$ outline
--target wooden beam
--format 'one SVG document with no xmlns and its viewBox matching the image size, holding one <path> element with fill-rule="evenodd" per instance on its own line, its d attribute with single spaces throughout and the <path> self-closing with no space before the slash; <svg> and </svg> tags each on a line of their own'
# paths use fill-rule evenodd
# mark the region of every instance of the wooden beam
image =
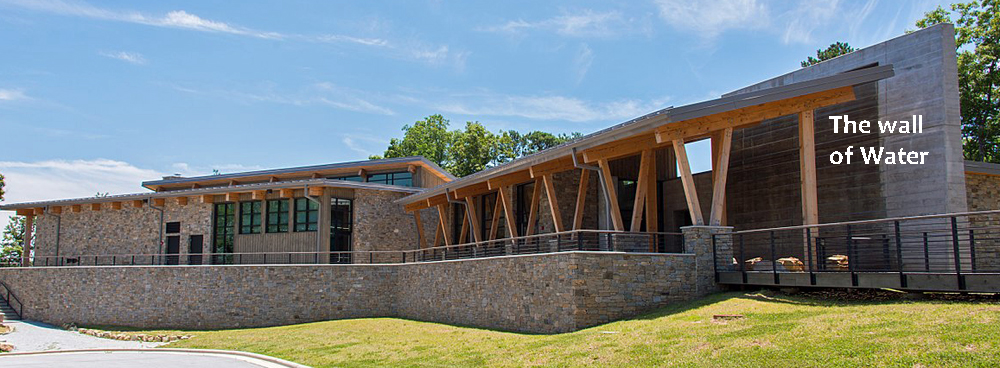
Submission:
<svg viewBox="0 0 1000 368">
<path fill-rule="evenodd" d="M 225 201 L 230 202 L 238 202 L 240 199 L 240 193 L 234 192 L 230 193 L 226 193 L 225 196 Z"/>
<path fill-rule="evenodd" d="M 633 155 L 644 150 L 654 149 L 668 145 L 669 143 L 658 143 L 653 131 L 647 131 L 634 136 L 603 144 L 583 151 L 583 158 L 585 162 L 590 163 L 603 159 L 609 161 L 614 159 Z"/>
<path fill-rule="evenodd" d="M 81 212 L 82 210 L 82 206 L 80 205 L 71 205 L 70 207 L 72 212 L 77 213 Z"/>
<path fill-rule="evenodd" d="M 500 188 L 498 192 L 503 209 L 506 226 L 508 231 L 509 237 L 514 238 L 518 237 L 514 212 L 512 201 L 508 192 L 508 188 Z"/>
<path fill-rule="evenodd" d="M 498 193 L 493 209 L 493 214 L 492 218 L 491 225 L 489 240 L 495 240 L 498 232 L 499 227 L 502 204 L 501 203 L 501 197 Z"/>
<path fill-rule="evenodd" d="M 452 193 L 454 198 L 459 199 L 480 195 L 488 193 L 492 191 L 489 187 L 489 183 L 484 181 L 460 188 L 454 189 Z"/>
<path fill-rule="evenodd" d="M 309 187 L 308 190 L 308 195 L 311 196 L 316 197 L 323 196 L 325 193 L 325 188 L 323 187 Z"/>
<path fill-rule="evenodd" d="M 547 174 L 542 176 L 546 191 L 549 206 L 555 229 L 555 232 L 560 232 L 564 231 L 563 220 L 561 215 L 561 211 L 558 204 L 557 193 L 554 187 L 554 180 L 552 174 Z"/>
<path fill-rule="evenodd" d="M 45 210 L 44 208 L 35 208 L 33 212 L 35 216 L 40 216 L 44 214 Z"/>
<path fill-rule="evenodd" d="M 449 203 L 447 193 L 443 193 L 438 195 L 430 197 L 426 201 L 428 207 L 433 207 Z"/>
<path fill-rule="evenodd" d="M 543 183 L 541 178 L 537 178 L 534 182 L 531 201 L 530 202 L 529 214 L 528 221 L 526 225 L 526 229 L 525 236 L 529 236 L 534 235 L 538 216 L 538 209 L 540 201 L 542 187 Z"/>
<path fill-rule="evenodd" d="M 362 181 L 367 181 L 368 173 L 369 172 L 365 169 L 363 168 L 359 169 L 357 176 L 358 175 L 361 179 L 362 177 Z"/>
<path fill-rule="evenodd" d="M 440 242 L 441 244 L 442 238 L 442 232 L 443 234 L 442 227 L 440 221 L 437 221 L 435 227 L 435 237 L 434 242 L 431 247 L 437 247 Z"/>
<path fill-rule="evenodd" d="M 713 226 L 723 226 L 723 215 L 725 211 L 726 193 L 726 188 L 727 182 L 732 140 L 733 128 L 725 128 L 720 136 L 713 172 L 713 196 L 709 224 Z"/>
<path fill-rule="evenodd" d="M 489 189 L 494 190 L 505 187 L 530 181 L 532 178 L 530 170 L 523 170 L 499 176 L 488 180 Z"/>
<path fill-rule="evenodd" d="M 177 200 L 178 205 L 182 206 L 186 206 L 188 203 L 188 197 L 178 197 Z"/>
<path fill-rule="evenodd" d="M 94 211 L 100 211 L 102 207 L 102 204 L 100 203 L 92 203 L 90 206 L 91 210 Z"/>
<path fill-rule="evenodd" d="M 652 154 L 652 150 L 644 150 L 641 155 L 638 175 L 636 185 L 636 192 L 633 204 L 633 210 L 630 229 L 631 232 L 640 232 L 643 216 L 643 211 L 646 201 L 646 197 L 648 190 L 648 180 L 646 180 L 649 170 L 649 161 Z"/>
<path fill-rule="evenodd" d="M 608 160 L 604 159 L 600 159 L 598 162 L 603 174 L 604 184 L 605 190 L 608 195 L 609 201 L 608 205 L 614 230 L 619 231 L 624 231 L 624 224 L 620 209 L 615 183 L 611 174 Z"/>
<path fill-rule="evenodd" d="M 424 230 L 424 227 L 419 210 L 413 212 L 414 219 L 415 221 L 418 238 L 418 248 L 422 249 L 426 247 Z"/>
<path fill-rule="evenodd" d="M 279 197 L 282 198 L 293 198 L 294 196 L 294 189 L 288 188 L 282 188 L 284 189 L 279 189 Z"/>
<path fill-rule="evenodd" d="M 649 160 L 646 162 L 647 170 L 644 177 L 640 177 L 638 181 L 646 181 L 646 186 L 645 203 L 646 231 L 651 233 L 659 231 L 658 205 L 657 186 L 657 172 L 656 153 L 650 150 Z M 650 252 L 655 251 L 655 242 L 652 242 Z"/>
<path fill-rule="evenodd" d="M 311 178 L 313 179 L 317 179 L 322 177 L 323 176 L 319 173 L 312 173 Z"/>
<path fill-rule="evenodd" d="M 144 204 L 145 203 L 141 200 L 135 200 L 131 201 L 132 208 L 142 208 Z M 74 210 L 74 212 L 80 212 L 75 210 Z"/>
<path fill-rule="evenodd" d="M 460 231 L 459 241 L 455 244 L 466 244 L 467 237 L 469 230 L 469 219 L 467 215 L 461 217 L 463 217 L 462 225 Z"/>
<path fill-rule="evenodd" d="M 111 205 L 112 209 L 117 210 L 121 210 L 122 208 L 122 202 L 112 202 Z"/>
<path fill-rule="evenodd" d="M 529 168 L 530 174 L 532 178 L 539 178 L 543 176 L 567 171 L 575 169 L 573 163 L 572 156 L 568 155 L 566 156 L 554 159 L 538 164 L 534 165 Z"/>
<path fill-rule="evenodd" d="M 200 198 L 200 202 L 203 203 L 207 203 L 209 204 L 214 203 L 215 196 L 213 195 L 201 195 Z"/>
<path fill-rule="evenodd" d="M 478 212 L 475 205 L 475 201 L 473 197 L 466 197 L 465 199 L 469 213 L 473 219 L 471 222 L 471 229 L 473 233 L 472 240 L 476 241 L 480 241 L 481 234 L 482 234 L 481 230 L 478 215 L 477 217 Z"/>
<path fill-rule="evenodd" d="M 281 179 L 276 176 L 270 176 L 269 181 L 267 182 L 272 183 L 279 182 L 280 180 Z"/>
<path fill-rule="evenodd" d="M 165 204 L 165 199 L 163 198 L 155 198 L 154 197 L 153 202 L 155 206 L 163 207 Z"/>
<path fill-rule="evenodd" d="M 230 180 L 228 184 L 228 186 L 232 186 L 239 185 L 239 182 L 236 180 Z"/>
<path fill-rule="evenodd" d="M 687 155 L 683 139 L 673 140 L 674 150 L 688 207 L 691 218 L 694 225 L 703 225 L 705 224 L 692 173 L 691 172 Z"/>
<path fill-rule="evenodd" d="M 201 185 L 197 183 L 195 183 L 191 185 L 191 189 L 196 189 L 201 187 Z"/>
<path fill-rule="evenodd" d="M 446 246 L 452 245 L 451 241 L 449 233 L 448 235 L 447 216 L 447 204 L 437 204 L 437 209 L 439 216 L 439 222 L 442 229 L 442 236 L 444 240 Z"/>
<path fill-rule="evenodd" d="M 21 216 L 33 216 L 34 214 L 34 210 L 32 209 L 19 209 L 15 210 L 16 215 Z"/>
<path fill-rule="evenodd" d="M 855 99 L 852 85 L 789 99 L 771 102 L 712 115 L 663 125 L 655 129 L 656 141 L 660 143 L 670 142 L 679 139 L 689 139 L 707 135 L 714 131 L 722 130 L 728 127 L 738 128 L 756 125 L 763 121 L 835 104 L 851 101 Z"/>
<path fill-rule="evenodd" d="M 419 201 L 404 205 L 403 207 L 405 212 L 411 212 L 418 211 L 423 209 L 428 208 L 427 203 L 426 201 Z"/>
<path fill-rule="evenodd" d="M 803 224 L 806 225 L 818 224 L 817 174 L 816 169 L 815 145 L 814 112 L 811 110 L 803 111 L 799 114 L 799 139 L 800 173 Z"/>
<path fill-rule="evenodd" d="M 256 190 L 252 192 L 252 199 L 255 200 L 262 200 L 266 199 L 267 190 Z"/>
<path fill-rule="evenodd" d="M 580 180 L 578 184 L 578 192 L 574 214 L 573 223 L 573 230 L 580 230 L 582 227 L 583 217 L 589 182 L 589 168 L 581 170 Z"/>
<path fill-rule="evenodd" d="M 57 214 L 57 215 L 62 213 L 62 207 L 58 206 L 50 206 L 49 208 L 49 212 L 53 214 Z M 121 203 L 119 202 L 114 202 L 117 203 Z"/>
<path fill-rule="evenodd" d="M 409 164 L 408 166 L 407 164 L 407 172 L 414 174 L 417 172 L 417 166 L 413 164 Z"/>
</svg>

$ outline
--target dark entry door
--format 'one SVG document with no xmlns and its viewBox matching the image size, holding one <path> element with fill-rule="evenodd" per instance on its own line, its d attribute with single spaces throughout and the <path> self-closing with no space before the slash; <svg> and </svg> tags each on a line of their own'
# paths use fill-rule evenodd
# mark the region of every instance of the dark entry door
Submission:
<svg viewBox="0 0 1000 368">
<path fill-rule="evenodd" d="M 180 240 L 180 236 L 167 236 L 166 253 L 167 255 L 164 263 L 168 265 L 177 265 L 179 262 L 179 256 L 176 254 L 179 254 Z"/>
<path fill-rule="evenodd" d="M 332 198 L 331 201 L 330 244 L 331 249 L 330 263 L 352 263 L 352 247 L 351 243 L 353 210 L 352 200 Z"/>
<path fill-rule="evenodd" d="M 196 264 L 194 265 L 202 264 L 203 242 L 203 235 L 192 235 L 189 237 L 188 264 Z"/>
</svg>

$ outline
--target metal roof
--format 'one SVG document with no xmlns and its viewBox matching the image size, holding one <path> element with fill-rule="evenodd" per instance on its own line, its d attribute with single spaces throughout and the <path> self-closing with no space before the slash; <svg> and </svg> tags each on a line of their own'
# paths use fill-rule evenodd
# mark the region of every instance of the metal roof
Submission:
<svg viewBox="0 0 1000 368">
<path fill-rule="evenodd" d="M 300 180 L 276 182 L 272 183 L 258 183 L 237 185 L 222 187 L 213 187 L 177 190 L 171 191 L 126 194 L 103 197 L 94 197 L 28 202 L 0 205 L 0 210 L 10 210 L 45 207 L 50 206 L 64 206 L 82 204 L 100 203 L 159 198 L 167 198 L 202 195 L 221 194 L 257 190 L 292 188 L 299 188 L 307 186 L 379 190 L 406 193 L 417 193 L 426 189 L 421 188 L 331 179 L 305 179 Z"/>
<path fill-rule="evenodd" d="M 399 163 L 404 163 L 418 161 L 454 180 L 456 177 L 439 166 L 435 163 L 421 156 L 411 156 L 407 157 L 357 161 L 297 167 L 272 169 L 215 175 L 208 175 L 193 177 L 186 177 L 147 181 L 141 182 L 143 187 L 163 185 L 187 183 L 210 180 L 226 180 L 257 176 L 277 175 L 300 172 L 318 171 L 375 165 L 385 165 Z"/>
<path fill-rule="evenodd" d="M 462 178 L 430 188 L 422 192 L 400 199 L 399 202 L 408 204 L 444 193 L 449 190 L 484 181 L 490 178 L 557 158 L 570 155 L 574 149 L 582 150 L 642 133 L 662 125 L 725 112 L 742 108 L 801 96 L 837 88 L 856 85 L 888 78 L 894 75 L 893 65 L 889 64 L 850 71 L 838 74 L 761 90 L 734 95 L 678 107 L 668 107 L 587 135 L 577 139 Z"/>
</svg>

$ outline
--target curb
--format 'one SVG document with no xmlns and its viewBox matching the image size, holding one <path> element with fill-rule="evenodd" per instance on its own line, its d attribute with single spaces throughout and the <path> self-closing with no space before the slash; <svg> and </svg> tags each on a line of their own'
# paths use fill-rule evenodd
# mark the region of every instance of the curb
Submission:
<svg viewBox="0 0 1000 368">
<path fill-rule="evenodd" d="M 45 351 L 22 352 L 13 352 L 0 354 L 0 361 L 5 357 L 54 354 L 113 352 L 150 352 L 155 353 L 159 352 L 192 354 L 234 356 L 254 359 L 291 368 L 308 368 L 308 366 L 278 358 L 260 354 L 238 351 L 206 349 L 158 348 L 135 349 L 84 349 Z"/>
</svg>

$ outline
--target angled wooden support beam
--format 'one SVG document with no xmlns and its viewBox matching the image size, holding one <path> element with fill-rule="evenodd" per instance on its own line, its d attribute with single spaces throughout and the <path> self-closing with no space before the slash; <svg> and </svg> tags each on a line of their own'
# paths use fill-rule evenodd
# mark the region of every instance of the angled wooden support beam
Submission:
<svg viewBox="0 0 1000 368">
<path fill-rule="evenodd" d="M 177 200 L 178 205 L 183 206 L 187 205 L 188 203 L 188 197 L 178 197 Z"/>
<path fill-rule="evenodd" d="M 465 244 L 467 239 L 470 227 L 469 218 L 467 215 L 463 216 L 462 226 L 461 226 L 459 239 L 456 244 Z"/>
<path fill-rule="evenodd" d="M 597 160 L 602 171 L 603 183 L 609 201 L 608 205 L 614 230 L 619 231 L 624 231 L 624 224 L 620 209 L 615 182 L 611 174 L 608 160 L 604 159 Z"/>
<path fill-rule="evenodd" d="M 497 238 L 500 220 L 502 205 L 501 197 L 498 193 L 493 209 L 493 210 L 489 240 L 494 240 Z"/>
<path fill-rule="evenodd" d="M 435 226 L 435 237 L 434 242 L 431 247 L 437 247 L 442 241 L 442 234 L 443 234 L 441 222 L 439 221 L 438 221 Z"/>
<path fill-rule="evenodd" d="M 499 176 L 488 180 L 489 190 L 495 190 L 517 184 L 527 182 L 532 180 L 530 170 L 523 170 Z"/>
<path fill-rule="evenodd" d="M 806 225 L 818 224 L 818 199 L 815 146 L 814 112 L 811 110 L 799 112 L 799 139 L 800 173 L 803 224 Z"/>
<path fill-rule="evenodd" d="M 423 222 L 421 218 L 420 211 L 413 211 L 413 214 L 416 226 L 416 229 L 418 237 L 418 249 L 422 249 L 426 247 Z"/>
<path fill-rule="evenodd" d="M 639 171 L 636 186 L 636 192 L 633 205 L 633 211 L 631 221 L 630 231 L 638 233 L 641 229 L 644 209 L 649 188 L 649 183 L 646 179 L 650 170 L 649 163 L 652 158 L 652 150 L 644 150 L 641 155 Z"/>
<path fill-rule="evenodd" d="M 144 204 L 145 203 L 141 200 L 135 200 L 131 201 L 132 208 L 142 208 Z M 75 210 L 72 212 L 80 212 L 74 208 L 73 210 Z"/>
<path fill-rule="evenodd" d="M 480 239 L 482 233 L 481 230 L 477 215 L 478 213 L 477 209 L 475 205 L 475 201 L 473 197 L 465 197 L 465 201 L 467 205 L 467 210 L 468 212 L 467 217 L 471 216 L 473 219 L 470 224 L 473 236 L 470 238 L 474 241 L 480 241 L 483 239 Z"/>
<path fill-rule="evenodd" d="M 692 221 L 694 225 L 703 225 L 705 224 L 692 173 L 691 174 L 690 166 L 683 139 L 673 140 L 673 145 L 678 167 L 687 204 Z"/>
<path fill-rule="evenodd" d="M 581 171 L 580 180 L 578 184 L 578 191 L 573 220 L 573 230 L 580 230 L 583 225 L 583 218 L 588 187 L 590 170 L 588 169 L 582 169 Z"/>
<path fill-rule="evenodd" d="M 717 151 L 713 167 L 713 193 L 709 224 L 713 226 L 723 226 L 724 220 L 726 197 L 726 188 L 727 182 L 732 140 L 733 128 L 731 127 L 723 130 L 718 140 L 718 149 L 712 151 Z"/>
<path fill-rule="evenodd" d="M 444 204 L 439 204 L 436 206 L 438 213 L 440 226 L 442 230 L 442 236 L 444 240 L 446 246 L 452 245 L 450 234 L 448 232 L 449 228 L 447 222 L 447 202 Z"/>
<path fill-rule="evenodd" d="M 517 231 L 513 205 L 508 188 L 510 187 L 500 188 L 498 192 L 501 203 L 503 208 L 505 223 L 508 231 L 509 237 L 513 238 L 518 237 L 518 231 Z"/>
<path fill-rule="evenodd" d="M 540 201 L 543 182 L 541 178 L 537 178 L 534 182 L 529 212 L 528 223 L 527 221 L 525 236 L 529 236 L 534 235 L 538 216 L 538 209 Z"/>
<path fill-rule="evenodd" d="M 550 211 L 555 229 L 555 232 L 561 232 L 565 230 L 561 213 L 558 203 L 558 196 L 554 186 L 554 179 L 551 173 L 542 176 L 544 183 Z"/>
<path fill-rule="evenodd" d="M 122 202 L 112 202 L 111 205 L 112 209 L 117 210 L 121 210 L 122 208 Z"/>
</svg>

